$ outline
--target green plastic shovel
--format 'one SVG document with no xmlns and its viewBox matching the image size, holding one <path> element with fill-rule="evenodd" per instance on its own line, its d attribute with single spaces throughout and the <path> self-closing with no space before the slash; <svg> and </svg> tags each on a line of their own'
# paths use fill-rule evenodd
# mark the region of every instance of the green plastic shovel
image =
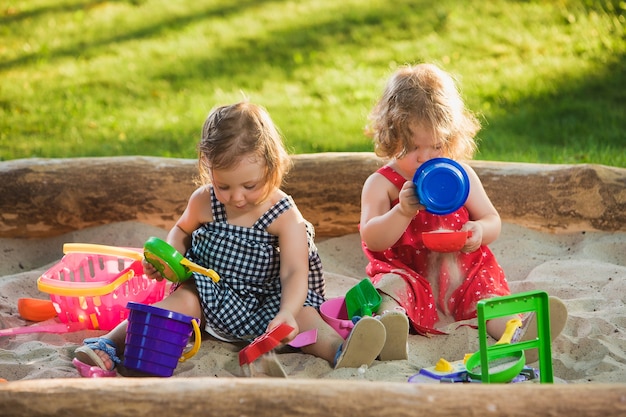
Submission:
<svg viewBox="0 0 626 417">
<path fill-rule="evenodd" d="M 346 293 L 345 300 L 349 320 L 356 316 L 370 316 L 378 310 L 382 301 L 382 297 L 373 285 L 371 281 L 367 278 L 362 280 Z"/>
</svg>

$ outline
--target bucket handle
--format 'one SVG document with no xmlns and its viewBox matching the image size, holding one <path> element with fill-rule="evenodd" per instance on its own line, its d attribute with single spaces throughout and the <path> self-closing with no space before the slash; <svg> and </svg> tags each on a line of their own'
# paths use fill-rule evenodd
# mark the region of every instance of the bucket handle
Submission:
<svg viewBox="0 0 626 417">
<path fill-rule="evenodd" d="M 95 244 L 81 243 L 65 243 L 63 246 L 63 252 L 66 254 L 77 252 L 82 253 L 90 253 L 98 255 L 125 257 L 135 260 L 143 260 L 143 254 L 135 250 L 111 246 Z"/>
<path fill-rule="evenodd" d="M 197 353 L 200 348 L 201 342 L 201 335 L 199 326 L 197 321 L 194 317 L 191 322 L 194 332 L 194 344 L 192 348 L 187 352 L 183 353 L 183 354 L 179 360 L 181 363 L 192 357 Z"/>
</svg>

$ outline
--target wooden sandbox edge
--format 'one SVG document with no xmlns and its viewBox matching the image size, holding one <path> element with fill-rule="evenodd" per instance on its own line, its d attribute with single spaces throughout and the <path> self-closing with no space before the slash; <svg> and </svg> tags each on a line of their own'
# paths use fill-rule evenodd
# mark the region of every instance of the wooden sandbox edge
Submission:
<svg viewBox="0 0 626 417">
<path fill-rule="evenodd" d="M 120 157 L 54 159 L 28 159 L 0 162 L 0 238 L 34 238 L 55 236 L 76 230 L 117 222 L 137 221 L 169 229 L 184 209 L 188 198 L 195 187 L 196 160 L 130 156 Z M 626 169 L 597 165 L 553 165 L 472 161 L 471 165 L 475 169 L 503 220 L 538 230 L 557 232 L 583 230 L 626 231 Z M 315 225 L 318 236 L 337 236 L 356 232 L 359 220 L 361 187 L 366 178 L 383 162 L 372 153 L 320 153 L 294 156 L 294 166 L 287 179 L 284 190 L 293 196 L 304 216 Z"/>
</svg>

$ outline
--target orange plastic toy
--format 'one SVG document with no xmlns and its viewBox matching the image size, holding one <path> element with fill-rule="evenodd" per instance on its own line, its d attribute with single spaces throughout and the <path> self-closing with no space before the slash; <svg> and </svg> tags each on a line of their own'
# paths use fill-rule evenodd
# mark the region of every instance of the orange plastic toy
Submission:
<svg viewBox="0 0 626 417">
<path fill-rule="evenodd" d="M 17 304 L 19 315 L 26 320 L 38 322 L 47 320 L 56 317 L 57 313 L 51 300 L 46 300 L 30 298 L 19 298 Z"/>
</svg>

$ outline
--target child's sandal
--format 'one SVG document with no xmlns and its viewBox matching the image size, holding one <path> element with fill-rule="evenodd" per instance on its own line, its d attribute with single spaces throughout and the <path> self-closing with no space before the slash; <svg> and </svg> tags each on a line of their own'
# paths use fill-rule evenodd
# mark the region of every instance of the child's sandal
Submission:
<svg viewBox="0 0 626 417">
<path fill-rule="evenodd" d="M 409 323 L 408 319 L 404 311 L 397 310 L 385 311 L 382 315 L 377 317 L 384 326 L 386 331 L 386 341 L 379 355 L 380 361 L 399 360 L 404 360 L 408 359 L 408 345 Z"/>
<path fill-rule="evenodd" d="M 113 370 L 117 364 L 121 363 L 121 361 L 117 355 L 117 346 L 112 340 L 102 337 L 96 337 L 94 338 L 88 338 L 83 341 L 84 345 L 79 347 L 75 351 L 75 357 L 80 361 L 86 364 L 93 365 L 100 367 L 102 370 L 109 371 Z M 113 363 L 113 367 L 111 369 L 107 369 L 103 361 L 95 351 L 100 350 L 104 352 L 109 356 Z"/>
<path fill-rule="evenodd" d="M 380 321 L 369 316 L 365 316 L 358 320 L 347 339 L 338 350 L 335 359 L 335 369 L 342 368 L 358 368 L 364 365 L 370 366 L 378 356 L 385 343 L 385 327 Z"/>
</svg>

